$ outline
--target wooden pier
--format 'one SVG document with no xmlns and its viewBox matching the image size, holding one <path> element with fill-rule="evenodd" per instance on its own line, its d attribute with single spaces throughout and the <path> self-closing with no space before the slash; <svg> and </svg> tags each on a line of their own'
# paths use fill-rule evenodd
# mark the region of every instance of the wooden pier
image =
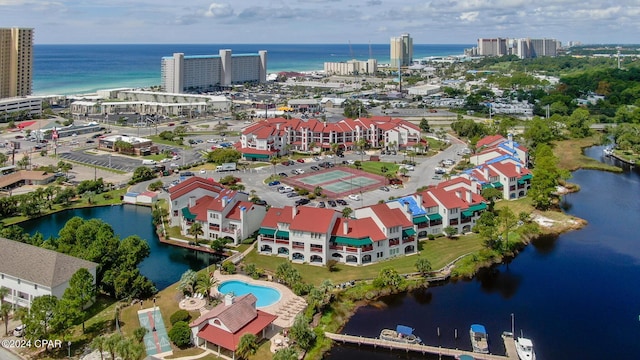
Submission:
<svg viewBox="0 0 640 360">
<path fill-rule="evenodd" d="M 360 336 L 347 335 L 325 332 L 325 336 L 335 341 L 360 345 L 367 345 L 377 347 L 417 352 L 424 354 L 429 353 L 429 354 L 440 355 L 455 357 L 461 355 L 468 355 L 478 360 L 518 360 L 513 337 L 503 334 L 503 339 L 507 354 L 506 356 L 489 354 L 482 354 L 469 351 L 432 346 L 415 344 L 410 344 Z"/>
</svg>

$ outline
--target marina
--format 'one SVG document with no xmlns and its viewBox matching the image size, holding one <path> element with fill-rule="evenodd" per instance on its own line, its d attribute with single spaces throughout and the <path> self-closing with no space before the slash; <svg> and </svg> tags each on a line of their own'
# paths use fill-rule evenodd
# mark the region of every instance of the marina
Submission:
<svg viewBox="0 0 640 360">
<path fill-rule="evenodd" d="M 413 343 L 399 342 L 366 337 L 325 332 L 326 337 L 336 342 L 347 343 L 358 345 L 364 345 L 398 350 L 402 350 L 421 353 L 422 354 L 430 354 L 442 356 L 448 356 L 457 357 L 466 355 L 478 360 L 517 360 L 518 358 L 513 337 L 506 332 L 502 337 L 506 351 L 506 355 L 483 354 L 462 350 L 450 348 L 425 345 Z"/>
</svg>

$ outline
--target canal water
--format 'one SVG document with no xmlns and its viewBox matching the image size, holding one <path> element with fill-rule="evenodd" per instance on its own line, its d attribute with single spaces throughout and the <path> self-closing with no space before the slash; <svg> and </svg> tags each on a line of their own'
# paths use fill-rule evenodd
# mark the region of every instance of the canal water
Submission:
<svg viewBox="0 0 640 360">
<path fill-rule="evenodd" d="M 640 359 L 640 240 L 640 170 L 627 168 L 623 174 L 586 170 L 575 171 L 570 181 L 580 185 L 581 192 L 567 195 L 564 199 L 565 211 L 590 222 L 585 228 L 552 238 L 539 239 L 529 246 L 512 261 L 483 271 L 474 280 L 453 282 L 425 290 L 385 297 L 375 304 L 359 309 L 346 325 L 342 333 L 376 338 L 382 328 L 395 328 L 396 324 L 410 325 L 426 344 L 470 350 L 469 328 L 472 323 L 484 324 L 489 332 L 491 353 L 505 354 L 500 336 L 503 331 L 511 331 L 511 313 L 515 319 L 515 331 L 533 339 L 538 360 L 573 359 Z M 371 359 L 438 359 L 433 356 L 339 344 L 325 357 L 332 360 Z M 601 159 L 602 147 L 587 149 L 587 155 Z"/>
<path fill-rule="evenodd" d="M 33 234 L 37 231 L 43 234 L 45 239 L 51 236 L 55 237 L 69 219 L 76 216 L 86 219 L 95 218 L 100 219 L 111 225 L 115 233 L 122 239 L 131 235 L 138 235 L 150 245 L 150 255 L 139 266 L 141 273 L 146 276 L 161 290 L 178 281 L 183 273 L 188 269 L 199 270 L 220 261 L 216 256 L 176 247 L 161 243 L 152 224 L 151 208 L 132 205 L 123 205 L 69 210 L 57 213 L 43 218 L 33 219 L 20 224 L 28 233 Z"/>
</svg>

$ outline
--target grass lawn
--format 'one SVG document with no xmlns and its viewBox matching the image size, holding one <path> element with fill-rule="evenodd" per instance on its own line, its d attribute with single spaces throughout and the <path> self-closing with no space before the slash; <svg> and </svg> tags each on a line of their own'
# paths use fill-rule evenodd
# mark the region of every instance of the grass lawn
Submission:
<svg viewBox="0 0 640 360">
<path fill-rule="evenodd" d="M 148 159 L 158 161 L 158 162 L 162 160 L 171 157 L 168 157 L 164 154 L 154 154 L 152 155 L 148 155 L 143 157 L 144 159 Z"/>
<path fill-rule="evenodd" d="M 583 149 L 591 146 L 600 144 L 599 135 L 595 135 L 590 137 L 581 139 L 574 139 L 555 142 L 553 144 L 553 151 L 555 155 L 559 160 L 559 167 L 568 170 L 573 171 L 580 168 L 587 169 L 591 169 L 616 172 L 620 172 L 623 170 L 618 167 L 603 163 L 588 157 L 583 154 Z"/>
<path fill-rule="evenodd" d="M 361 170 L 366 172 L 383 176 L 388 173 L 395 173 L 399 170 L 399 165 L 392 163 L 388 162 L 370 161 L 365 161 L 361 163 Z M 388 168 L 386 173 L 381 171 L 381 170 L 384 167 Z M 351 167 L 356 167 L 352 165 Z"/>
<path fill-rule="evenodd" d="M 326 267 L 300 264 L 292 264 L 300 273 L 304 281 L 317 285 L 326 279 L 330 279 L 335 283 L 351 280 L 372 279 L 376 277 L 381 269 L 390 266 L 394 268 L 400 273 L 411 273 L 416 271 L 415 266 L 418 254 L 411 256 L 403 256 L 371 265 L 355 267 L 341 264 L 337 266 L 337 271 L 329 272 Z M 432 240 L 424 240 L 419 243 L 420 256 L 424 256 L 431 262 L 433 269 L 439 269 L 458 257 L 478 250 L 482 248 L 482 242 L 477 235 L 473 234 L 453 239 L 443 237 Z M 256 251 L 252 251 L 243 261 L 246 265 L 252 263 L 260 268 L 275 272 L 278 265 L 288 261 L 288 259 L 274 256 L 259 255 Z"/>
<path fill-rule="evenodd" d="M 191 148 L 187 145 L 183 145 L 185 144 L 180 145 L 174 141 L 170 141 L 163 139 L 159 136 L 155 135 L 152 135 L 147 137 L 153 141 L 153 143 L 166 145 L 170 146 L 184 149 L 188 149 Z"/>
</svg>

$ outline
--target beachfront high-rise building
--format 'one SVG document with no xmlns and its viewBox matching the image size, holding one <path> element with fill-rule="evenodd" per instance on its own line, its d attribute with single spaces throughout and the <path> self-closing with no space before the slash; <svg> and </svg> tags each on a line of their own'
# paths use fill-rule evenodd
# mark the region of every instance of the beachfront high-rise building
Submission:
<svg viewBox="0 0 640 360">
<path fill-rule="evenodd" d="M 403 34 L 399 37 L 395 37 L 391 38 L 390 45 L 390 67 L 396 68 L 400 66 L 408 66 L 412 64 L 413 58 L 413 41 L 409 34 Z"/>
<path fill-rule="evenodd" d="M 33 29 L 29 28 L 0 28 L 0 98 L 17 97 L 30 95 L 32 91 L 33 46 Z"/>
<path fill-rule="evenodd" d="M 560 42 L 555 39 L 507 38 L 479 38 L 477 41 L 477 48 L 472 50 L 471 52 L 480 56 L 494 56 L 515 55 L 522 59 L 527 58 L 534 58 L 544 56 L 557 56 L 557 50 L 560 46 Z"/>
<path fill-rule="evenodd" d="M 164 91 L 172 93 L 178 93 L 207 91 L 238 84 L 252 82 L 265 83 L 267 75 L 267 51 L 260 51 L 256 54 L 234 54 L 228 49 L 219 50 L 219 55 L 185 55 L 181 53 L 175 53 L 170 57 L 163 57 L 161 64 L 161 80 Z"/>
<path fill-rule="evenodd" d="M 375 75 L 377 72 L 377 59 L 370 59 L 365 61 L 361 61 L 353 59 L 345 62 L 324 62 L 324 70 L 325 74 L 330 75 Z"/>
</svg>

